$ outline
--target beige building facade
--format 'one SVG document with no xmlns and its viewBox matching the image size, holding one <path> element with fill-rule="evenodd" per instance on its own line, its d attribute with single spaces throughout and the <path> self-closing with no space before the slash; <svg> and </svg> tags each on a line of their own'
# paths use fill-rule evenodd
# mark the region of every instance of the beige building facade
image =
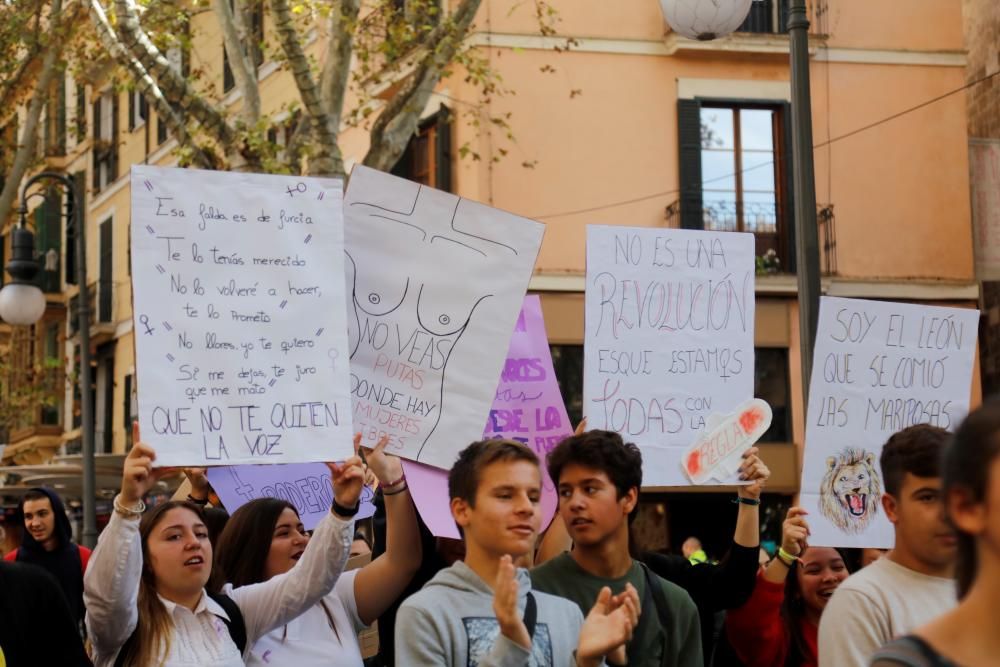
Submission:
<svg viewBox="0 0 1000 667">
<path fill-rule="evenodd" d="M 772 491 L 796 493 L 804 435 L 791 187 L 789 40 L 784 31 L 786 0 L 756 1 L 741 32 L 708 43 L 683 39 L 666 26 L 658 0 L 551 0 L 559 12 L 558 37 L 541 37 L 530 11 L 513 11 L 516 0 L 483 0 L 471 39 L 515 94 L 483 100 L 459 75 L 443 81 L 424 113 L 425 120 L 395 172 L 547 224 L 530 291 L 540 293 L 555 360 L 572 415 L 581 411 L 585 226 L 595 224 L 751 231 L 757 236 L 757 394 L 775 405 L 776 421 L 763 448 L 774 473 Z M 810 66 L 822 280 L 824 294 L 974 307 L 978 304 L 969 195 L 967 62 L 960 0 L 909 0 L 903 13 L 897 0 L 810 0 Z M 93 331 L 97 451 L 123 452 L 129 444 L 128 422 L 135 409 L 129 241 L 129 164 L 176 165 L 175 144 L 135 94 L 92 83 L 79 86 L 68 76 L 62 94 L 65 145 L 51 150 L 48 165 L 78 176 L 84 187 L 89 282 L 96 316 Z M 77 339 L 68 309 L 80 291 L 71 282 L 70 240 L 56 230 L 45 240 L 60 256 L 45 322 L 33 334 L 72 360 Z M 72 388 L 58 416 L 12 432 L 4 461 L 34 462 L 79 441 Z M 222 41 L 211 13 L 194 18 L 192 61 L 222 88 Z M 279 109 L 296 94 L 289 74 L 267 61 L 259 69 L 265 111 Z M 345 130 L 341 142 L 349 165 L 362 156 L 369 139 L 363 130 Z M 513 138 L 470 125 L 468 119 L 509 115 Z M 241 103 L 235 90 L 225 98 L 234 110 Z M 980 395 L 978 374 L 973 387 L 974 402 Z"/>
</svg>

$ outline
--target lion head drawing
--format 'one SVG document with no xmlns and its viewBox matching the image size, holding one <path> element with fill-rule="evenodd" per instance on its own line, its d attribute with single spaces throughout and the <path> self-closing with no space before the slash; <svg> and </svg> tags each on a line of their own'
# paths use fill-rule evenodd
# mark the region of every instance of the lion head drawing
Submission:
<svg viewBox="0 0 1000 667">
<path fill-rule="evenodd" d="M 821 513 L 843 532 L 857 535 L 865 530 L 877 514 L 882 492 L 880 479 L 874 463 L 875 455 L 862 449 L 847 447 L 836 456 L 832 456 L 827 459 L 827 471 L 821 483 L 819 505 Z"/>
</svg>

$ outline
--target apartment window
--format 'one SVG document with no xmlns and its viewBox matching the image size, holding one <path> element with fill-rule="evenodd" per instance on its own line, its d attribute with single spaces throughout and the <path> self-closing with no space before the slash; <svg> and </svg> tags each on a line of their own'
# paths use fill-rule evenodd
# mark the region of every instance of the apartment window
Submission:
<svg viewBox="0 0 1000 667">
<path fill-rule="evenodd" d="M 60 350 L 61 336 L 60 337 L 61 323 L 57 322 L 50 322 L 45 325 L 44 354 L 46 381 L 51 382 L 53 390 L 58 388 L 57 380 L 61 379 L 60 369 L 52 364 L 57 363 L 63 356 Z M 61 399 L 52 405 L 43 405 L 41 409 L 41 424 L 46 425 L 58 426 L 62 421 L 61 407 L 62 403 Z"/>
<path fill-rule="evenodd" d="M 113 218 L 108 218 L 99 225 L 99 276 L 97 288 L 97 305 L 96 322 L 105 323 L 112 322 L 113 253 L 112 239 L 113 233 Z"/>
<path fill-rule="evenodd" d="M 95 99 L 92 106 L 93 144 L 93 188 L 96 193 L 117 180 L 118 160 L 118 95 L 110 90 L 103 93 Z"/>
<path fill-rule="evenodd" d="M 263 63 L 264 17 L 263 4 L 262 0 L 253 0 L 253 6 L 249 9 L 250 29 L 250 39 L 243 46 L 250 54 L 255 67 L 259 67 Z M 223 43 L 223 90 L 227 93 L 235 87 L 235 78 L 229 63 L 229 55 Z M 230 5 L 233 9 L 234 1 L 230 0 Z"/>
<path fill-rule="evenodd" d="M 297 110 L 281 122 L 270 127 L 267 132 L 267 141 L 275 147 L 275 159 L 279 162 L 285 163 L 290 157 L 297 157 L 289 155 L 287 149 L 299 124 L 301 116 L 301 112 Z"/>
<path fill-rule="evenodd" d="M 411 138 L 402 156 L 392 170 L 393 174 L 440 190 L 451 191 L 452 186 L 451 163 L 451 115 L 449 109 L 442 105 L 437 113 L 426 119 L 420 124 L 417 134 Z"/>
<path fill-rule="evenodd" d="M 138 90 L 134 90 L 129 93 L 128 128 L 130 132 L 144 126 L 148 117 L 148 105 L 146 99 L 142 93 Z"/>
<path fill-rule="evenodd" d="M 75 98 L 75 111 L 74 126 L 75 138 L 78 143 L 83 142 L 87 136 L 86 101 L 86 87 L 82 84 L 77 84 Z"/>
<path fill-rule="evenodd" d="M 679 100 L 679 127 L 681 199 L 681 227 L 720 231 L 752 232 L 756 236 L 756 255 L 765 257 L 770 251 L 777 255 L 782 270 L 794 270 L 791 213 L 791 153 L 788 132 L 790 121 L 787 103 L 745 103 L 696 100 Z"/>
<path fill-rule="evenodd" d="M 761 438 L 759 442 L 791 442 L 790 382 L 788 367 L 788 350 L 784 348 L 754 348 L 754 396 L 767 401 L 772 408 L 773 416 L 771 427 Z M 575 425 L 582 419 L 583 409 L 582 393 L 584 366 L 584 349 L 582 345 L 550 345 L 554 370 L 571 423 Z"/>
<path fill-rule="evenodd" d="M 66 154 L 66 133 L 67 129 L 66 116 L 66 84 L 65 77 L 60 76 L 53 84 L 45 107 L 43 119 L 43 139 L 42 143 L 45 156 L 61 156 Z"/>
<path fill-rule="evenodd" d="M 740 32 L 764 34 L 787 33 L 788 0 L 755 0 L 751 5 L 749 13 L 745 21 L 736 31 Z"/>
<path fill-rule="evenodd" d="M 190 58 L 188 52 L 180 46 L 176 46 L 169 48 L 166 52 L 166 58 L 174 71 L 180 73 L 182 77 L 187 78 L 189 73 L 189 66 Z M 158 146 L 166 142 L 169 135 L 168 127 L 162 116 L 157 115 L 157 127 L 156 142 Z"/>
<path fill-rule="evenodd" d="M 35 282 L 42 291 L 48 293 L 60 293 L 62 288 L 60 271 L 62 238 L 64 215 L 63 199 L 60 189 L 53 187 L 46 191 L 42 203 L 33 212 L 34 219 L 35 249 L 41 260 L 42 270 L 38 272 Z"/>
<path fill-rule="evenodd" d="M 76 239 L 76 220 L 83 220 L 86 209 L 86 172 L 78 171 L 72 175 L 74 186 L 74 193 L 78 199 L 74 202 L 74 222 L 64 218 L 65 232 L 64 274 L 63 279 L 68 284 L 77 284 Z M 71 313 L 71 318 L 76 314 Z"/>
<path fill-rule="evenodd" d="M 94 356 L 93 396 L 95 439 L 94 437 L 95 452 L 102 453 L 111 453 L 113 440 L 114 370 L 115 357 L 114 352 L 115 342 L 99 346 Z"/>
<path fill-rule="evenodd" d="M 549 345 L 555 374 L 571 425 L 575 426 L 582 420 L 583 412 L 583 399 L 582 395 L 584 362 L 583 345 Z"/>
<path fill-rule="evenodd" d="M 788 443 L 792 441 L 790 399 L 790 379 L 788 365 L 788 348 L 755 348 L 754 354 L 755 358 L 754 369 L 755 373 L 754 392 L 755 397 L 763 399 L 771 406 L 773 416 L 771 426 L 767 432 L 761 437 L 760 442 Z"/>
</svg>

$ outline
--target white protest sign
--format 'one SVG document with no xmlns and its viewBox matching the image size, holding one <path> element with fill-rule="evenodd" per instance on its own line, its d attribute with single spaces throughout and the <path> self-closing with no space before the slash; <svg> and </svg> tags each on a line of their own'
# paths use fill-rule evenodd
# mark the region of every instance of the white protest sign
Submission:
<svg viewBox="0 0 1000 667">
<path fill-rule="evenodd" d="M 640 446 L 644 458 L 643 486 L 691 485 L 682 467 L 683 454 L 702 433 L 711 414 L 727 414 L 754 397 L 754 238 L 752 234 L 608 226 L 588 226 L 585 343 L 584 408 L 589 428 L 613 430 Z M 735 476 L 725 482 L 736 483 Z"/>
<path fill-rule="evenodd" d="M 445 469 L 451 468 L 457 453 L 472 441 L 481 439 L 513 331 L 541 242 L 544 225 L 359 165 L 353 170 L 345 200 L 348 292 L 350 296 L 348 324 L 354 425 L 371 442 L 386 434 L 390 437 L 388 450 L 403 457 Z"/>
<path fill-rule="evenodd" d="M 157 466 L 344 460 L 353 454 L 348 379 L 341 180 L 133 166 L 132 171 L 132 270 L 139 418 L 142 437 L 157 449 Z"/>
<path fill-rule="evenodd" d="M 754 399 L 742 405 L 730 415 L 723 417 L 714 415 L 707 421 L 705 430 L 683 456 L 682 468 L 693 484 L 703 484 L 712 479 L 722 482 L 728 481 L 736 474 L 743 460 L 743 454 L 759 440 L 771 425 L 773 415 L 769 404 L 760 399 Z"/>
<path fill-rule="evenodd" d="M 821 300 L 809 398 L 800 504 L 809 511 L 810 545 L 824 546 L 893 548 L 894 532 L 881 507 L 882 479 L 879 457 L 887 438 L 905 428 L 923 422 L 953 431 L 968 412 L 979 315 L 978 310 L 826 297 Z"/>
</svg>

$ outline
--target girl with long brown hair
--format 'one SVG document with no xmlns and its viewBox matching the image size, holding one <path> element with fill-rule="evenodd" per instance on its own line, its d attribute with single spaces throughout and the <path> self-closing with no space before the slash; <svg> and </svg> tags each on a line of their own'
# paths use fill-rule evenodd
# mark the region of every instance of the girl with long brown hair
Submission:
<svg viewBox="0 0 1000 667">
<path fill-rule="evenodd" d="M 421 540 L 414 507 L 399 458 L 384 453 L 389 438 L 382 438 L 374 449 L 366 452 L 367 463 L 379 482 L 385 501 L 387 528 L 386 550 L 382 555 L 363 567 L 343 574 L 332 591 L 299 617 L 263 636 L 251 647 L 247 662 L 251 666 L 280 665 L 361 667 L 363 663 L 358 633 L 377 619 L 401 594 L 419 567 L 422 559 Z M 220 538 L 216 549 L 216 566 L 222 578 L 238 587 L 267 581 L 288 571 L 314 547 L 294 507 L 282 499 L 264 498 L 251 501 L 234 512 Z"/>
<path fill-rule="evenodd" d="M 332 511 L 318 524 L 313 540 L 315 546 L 286 573 L 261 583 L 235 589 L 227 583 L 219 595 L 208 595 L 204 589 L 212 571 L 212 548 L 200 507 L 184 501 L 161 504 L 145 515 L 142 499 L 166 470 L 154 470 L 155 451 L 147 445 L 136 443 L 125 460 L 120 494 L 114 499 L 115 510 L 94 551 L 85 578 L 86 621 L 97 667 L 111 666 L 148 667 L 155 665 L 165 667 L 238 667 L 244 665 L 244 655 L 255 640 L 310 608 L 332 589 L 345 565 L 364 476 L 359 458 L 354 456 L 341 465 L 329 464 L 334 495 Z"/>
</svg>

